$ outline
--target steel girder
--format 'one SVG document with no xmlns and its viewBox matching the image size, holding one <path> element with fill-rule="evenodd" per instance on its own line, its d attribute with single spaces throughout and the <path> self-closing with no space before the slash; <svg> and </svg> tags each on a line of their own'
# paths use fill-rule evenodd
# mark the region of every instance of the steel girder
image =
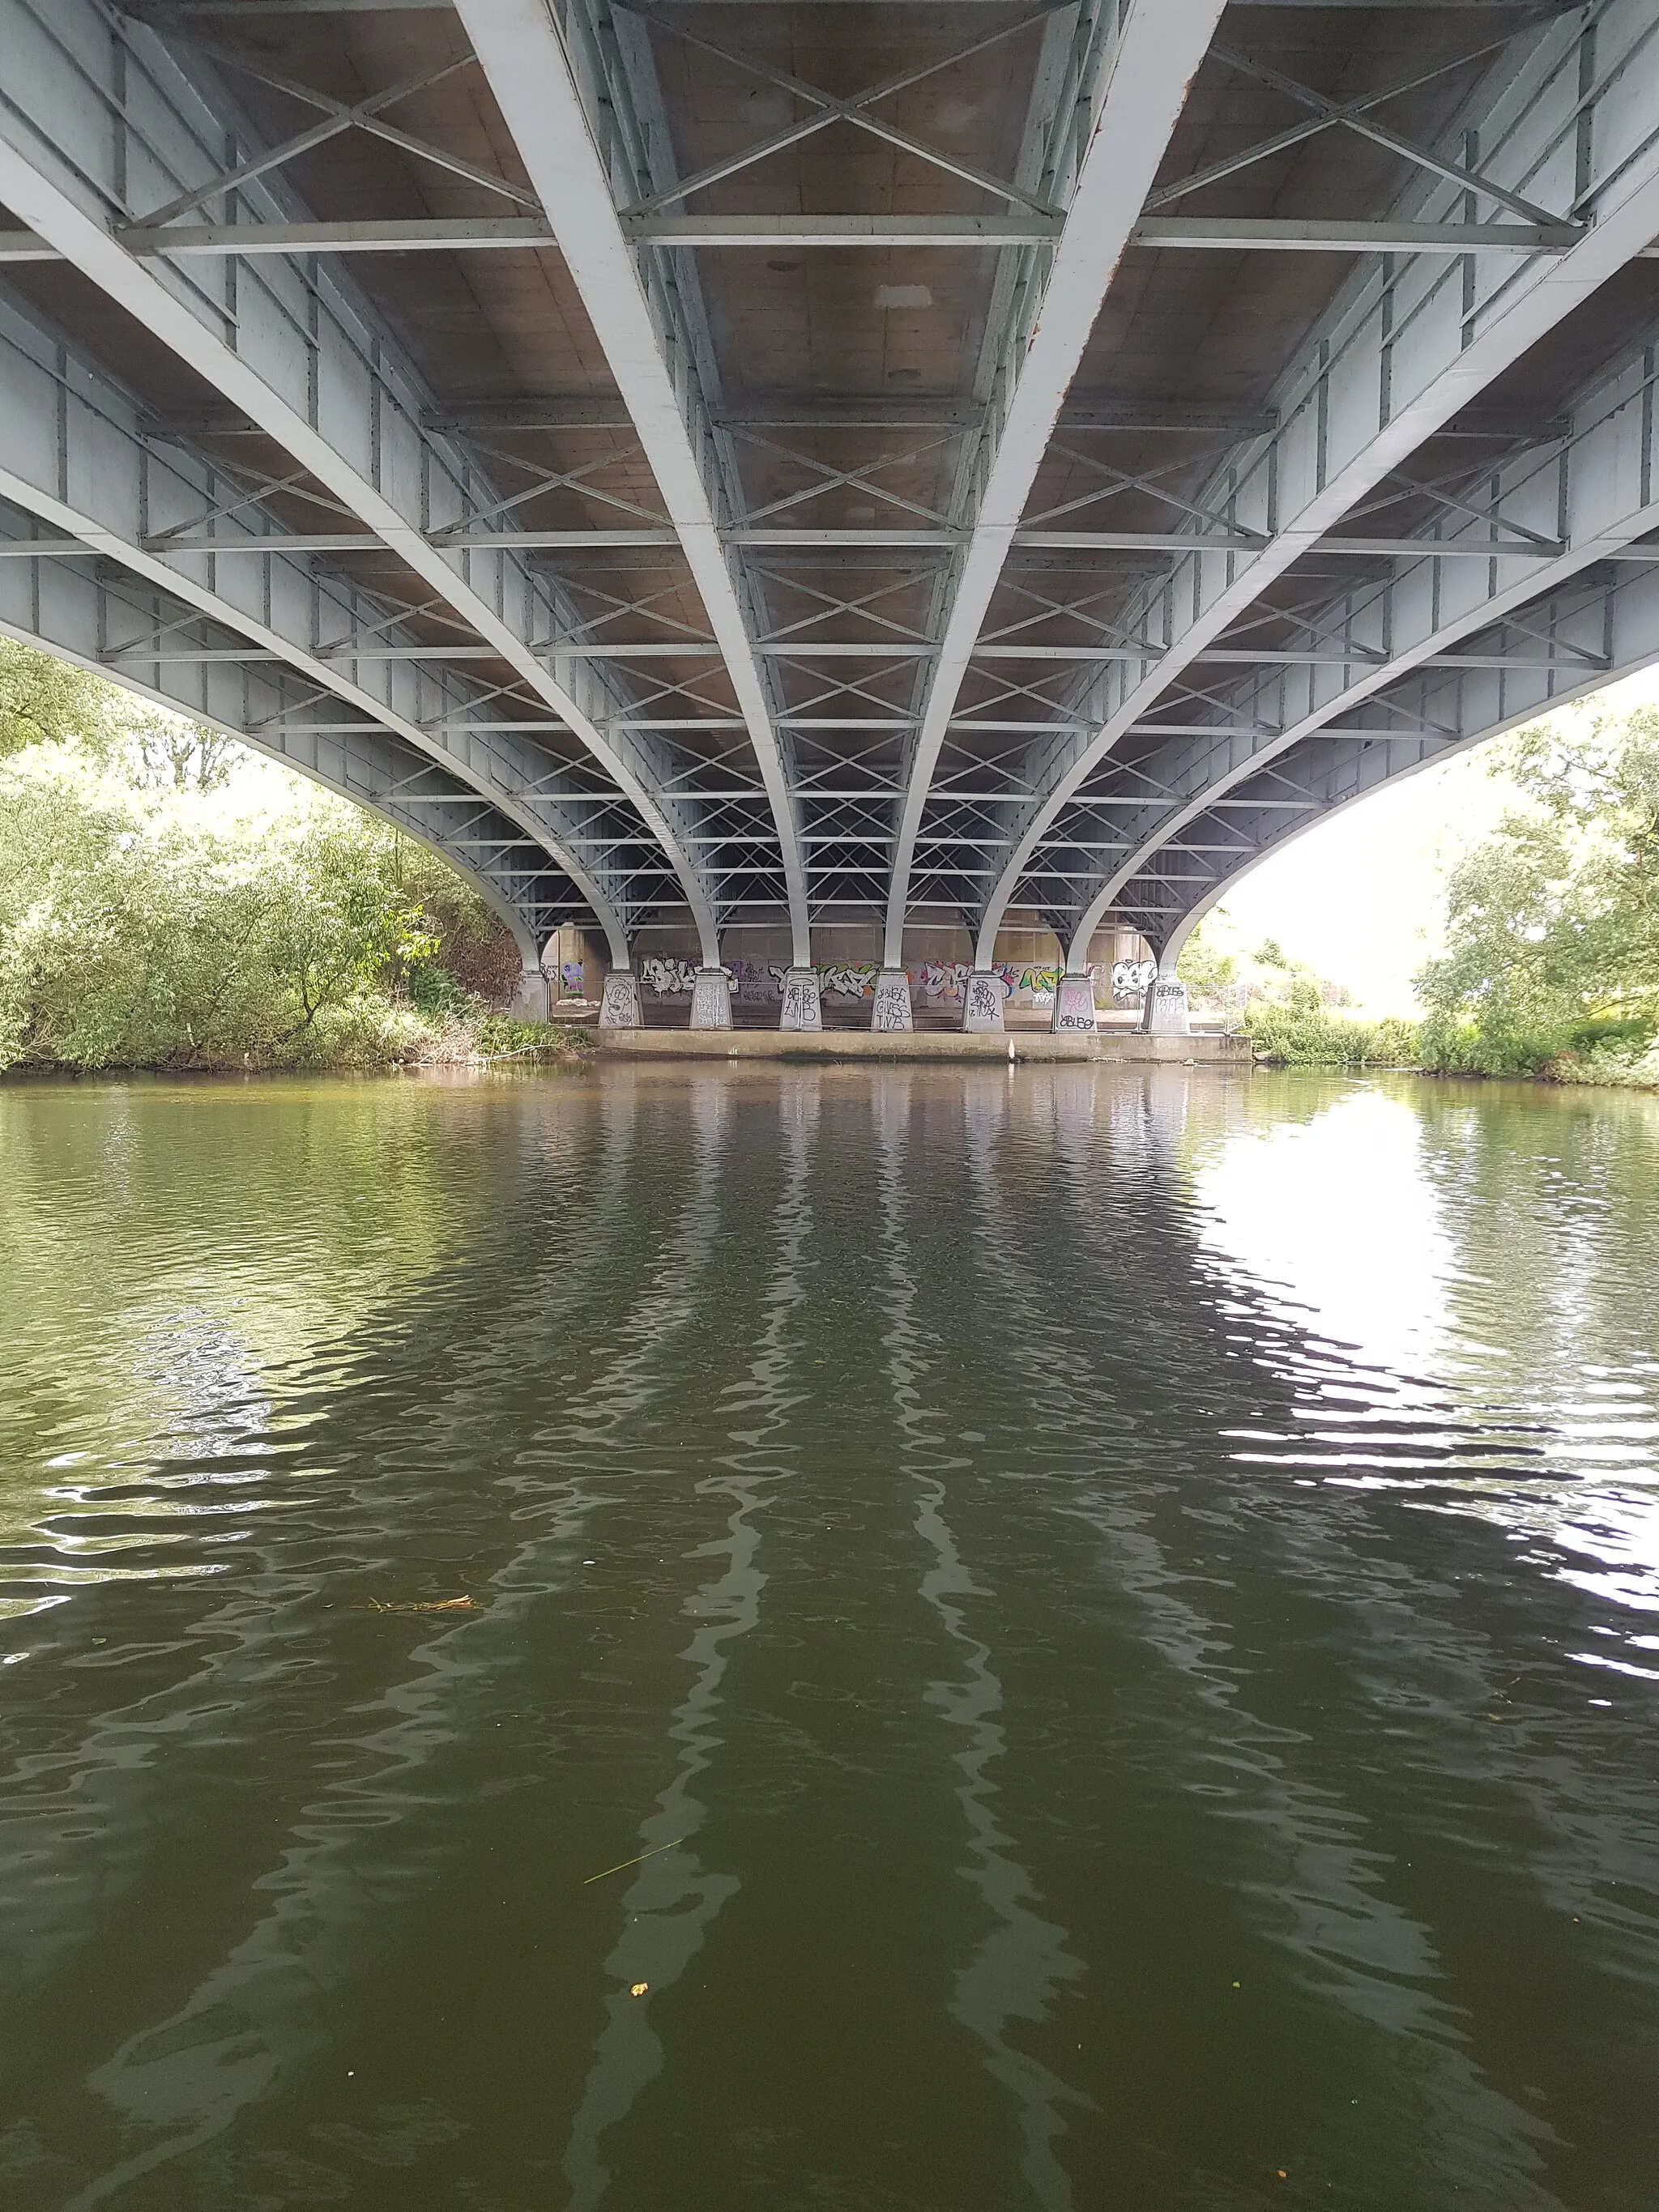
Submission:
<svg viewBox="0 0 1659 2212">
<path fill-rule="evenodd" d="M 811 961 L 805 862 L 791 772 L 757 647 L 756 605 L 719 532 L 732 509 L 708 394 L 710 361 L 694 307 L 696 270 L 636 254 L 623 228 L 613 191 L 636 200 L 664 187 L 669 136 L 660 119 L 647 47 L 635 24 L 618 22 L 605 0 L 566 0 L 558 29 L 544 0 L 457 0 L 458 10 L 540 198 L 657 482 L 728 672 L 771 812 L 796 963 Z"/>
<path fill-rule="evenodd" d="M 997 344 L 991 404 L 970 454 L 968 538 L 956 556 L 921 721 L 906 768 L 888 896 L 884 961 L 900 965 L 914 855 L 935 769 L 996 586 L 1095 321 L 1224 8 L 1225 0 L 1132 0 L 1125 9 L 1081 10 L 1067 79 L 1036 137 L 1034 183 L 1066 211 L 1055 243 L 1026 247 L 1009 284 Z"/>
<path fill-rule="evenodd" d="M 102 675 L 152 702 L 233 736 L 380 817 L 438 852 L 469 881 L 513 933 L 526 971 L 540 969 L 543 945 L 561 923 L 585 915 L 586 894 L 554 866 L 539 838 L 526 835 L 500 805 L 371 718 L 337 720 L 322 730 L 300 718 L 315 707 L 316 686 L 288 665 L 250 662 L 237 635 L 141 578 L 121 574 L 94 551 L 34 556 L 27 546 L 30 517 L 0 503 L 0 632 Z M 143 651 L 159 629 L 183 625 L 205 641 L 194 658 L 118 660 L 124 644 Z"/>
<path fill-rule="evenodd" d="M 1302 666 L 1267 668 L 1223 693 L 1200 688 L 1172 711 L 1202 714 L 1159 740 L 1159 722 L 1145 725 L 1134 758 L 1110 755 L 1062 817 L 1057 836 L 1109 807 L 1116 847 L 1111 864 L 1081 889 L 1073 943 L 1080 960 L 1092 929 L 1164 844 L 1272 760 L 1299 761 L 1304 744 L 1328 723 L 1352 724 L 1361 706 L 1374 705 L 1379 729 L 1415 730 L 1421 718 L 1413 672 L 1493 658 L 1512 681 L 1528 658 L 1545 663 L 1539 673 L 1573 690 L 1609 680 L 1612 649 L 1576 621 L 1565 631 L 1557 618 L 1579 577 L 1611 562 L 1623 568 L 1659 562 L 1659 547 L 1639 543 L 1659 526 L 1654 467 L 1655 387 L 1659 374 L 1659 332 L 1579 396 L 1558 440 L 1494 464 L 1480 488 L 1485 514 L 1467 515 L 1458 534 L 1486 542 L 1533 543 L 1531 551 L 1447 562 L 1431 552 L 1333 594 L 1323 583 L 1290 605 L 1257 610 L 1261 625 L 1291 631 L 1327 658 Z"/>
<path fill-rule="evenodd" d="M 1659 0 L 1601 0 L 1532 11 L 1432 143 L 1401 137 L 1377 88 L 1339 102 L 1230 49 L 1218 0 L 1073 0 L 957 34 L 927 15 L 905 83 L 1015 33 L 1042 38 L 1019 151 L 1004 179 L 908 134 L 877 87 L 835 100 L 663 0 L 458 0 L 477 61 L 455 41 L 441 74 L 483 65 L 517 145 L 488 173 L 387 119 L 396 86 L 342 100 L 300 88 L 321 119 L 284 146 L 255 133 L 234 88 L 270 47 L 216 65 L 212 9 L 140 0 L 0 0 L 0 203 L 33 228 L 0 237 L 0 258 L 66 258 L 292 459 L 239 471 L 210 430 L 153 428 L 27 308 L 10 321 L 29 375 L 58 379 L 51 441 L 40 397 L 0 432 L 1 490 L 167 599 L 147 637 L 149 673 L 284 661 L 312 689 L 283 695 L 295 738 L 374 718 L 533 835 L 593 904 L 620 958 L 640 916 L 683 896 L 709 959 L 721 919 L 743 906 L 786 908 L 798 959 L 814 911 L 886 912 L 886 957 L 901 960 L 906 909 L 954 905 L 978 923 L 981 961 L 1015 896 L 1048 915 L 1082 960 L 1094 917 L 1146 896 L 1162 918 L 1197 838 L 1236 842 L 1243 803 L 1269 771 L 1297 774 L 1321 732 L 1395 716 L 1367 758 L 1410 763 L 1400 702 L 1418 680 L 1603 680 L 1556 619 L 1573 579 L 1656 523 L 1632 477 L 1630 400 L 1583 401 L 1549 448 L 1418 487 L 1439 516 L 1375 535 L 1412 458 L 1659 234 Z M 696 249 L 833 246 L 995 249 L 989 318 L 954 397 L 722 394 Z M 1233 409 L 1065 391 L 1123 249 L 1230 252 L 1363 254 L 1267 404 Z M 558 242 L 623 395 L 468 406 L 432 392 L 335 252 L 532 247 Z M 653 54 L 665 35 L 723 56 L 795 101 L 773 144 L 843 122 L 1007 204 L 1006 215 L 687 215 Z M 1303 113 L 1271 146 L 1349 129 L 1411 162 L 1419 183 L 1358 222 L 1187 215 L 1186 195 L 1262 157 L 1258 144 L 1172 180 L 1158 166 L 1206 46 L 1207 98 L 1218 66 L 1286 92 Z M 346 126 L 366 128 L 493 192 L 499 216 L 322 223 L 289 187 L 283 162 Z M 1070 426 L 1212 434 L 1224 452 L 1206 484 L 1181 459 L 1172 527 L 1091 531 L 1090 496 L 1022 514 Z M 496 434 L 526 421 L 631 431 L 652 466 L 658 497 L 615 498 L 590 530 L 520 527 L 524 501 L 562 484 L 605 501 L 586 464 L 532 465 Z M 613 646 L 617 611 L 655 624 L 648 585 L 605 594 L 545 573 L 536 554 L 580 547 L 686 564 L 708 617 Z M 886 503 L 890 529 L 808 527 L 810 489 L 745 493 L 747 455 L 771 451 L 833 488 Z M 901 447 L 821 459 L 790 425 L 915 433 Z M 1116 466 L 1072 452 L 1066 461 L 1162 501 L 1163 457 Z M 892 482 L 928 439 L 957 441 L 922 505 Z M 892 620 L 883 599 L 901 571 L 929 611 Z M 720 157 L 726 177 L 764 155 L 760 144 Z M 310 17 L 352 13 L 352 0 L 304 0 Z M 325 527 L 295 527 L 296 495 Z M 1261 802 L 1281 832 L 1296 805 Z"/>
<path fill-rule="evenodd" d="M 258 143 L 211 64 L 92 0 L 0 0 L 0 45 L 10 64 L 0 113 L 0 201 L 284 451 L 299 469 L 413 572 L 421 598 L 440 602 L 571 731 L 630 801 L 672 863 L 710 958 L 718 942 L 714 888 L 690 841 L 702 825 L 701 809 L 682 796 L 683 763 L 627 724 L 632 696 L 597 659 L 574 660 L 548 650 L 580 622 L 555 585 L 507 545 L 446 547 L 443 538 L 500 501 L 488 469 L 457 434 L 428 428 L 433 396 L 339 268 L 298 253 L 222 260 L 216 284 L 155 256 L 138 257 L 113 235 L 136 216 L 221 190 L 224 146 Z M 239 220 L 282 222 L 305 216 L 276 169 L 256 174 L 257 154 L 234 189 Z"/>
<path fill-rule="evenodd" d="M 993 850 L 996 872 L 980 917 L 978 959 L 988 961 L 998 927 L 1062 812 L 1126 736 L 1159 708 L 1255 608 L 1433 435 L 1649 245 L 1659 229 L 1659 14 L 1650 0 L 1601 0 L 1509 43 L 1451 137 L 1480 149 L 1481 192 L 1444 175 L 1419 185 L 1394 212 L 1409 220 L 1473 219 L 1481 201 L 1580 226 L 1580 240 L 1563 252 L 1513 264 L 1498 257 L 1384 254 L 1358 267 L 1276 392 L 1279 428 L 1228 452 L 1199 505 L 1258 542 L 1258 551 L 1193 549 L 1128 598 L 1110 626 L 1129 657 L 1109 663 L 1077 699 L 1066 726 L 1030 748 L 1014 781 L 1030 797 L 1004 809 Z M 1424 574 L 1443 588 L 1449 561 L 1430 562 Z M 1069 957 L 1080 961 L 1087 946 L 1079 932 Z"/>
<path fill-rule="evenodd" d="M 1563 588 L 1547 617 L 1562 650 L 1557 670 L 1484 668 L 1461 676 L 1428 670 L 1407 679 L 1401 690 L 1362 709 L 1357 728 L 1319 733 L 1231 785 L 1229 795 L 1191 819 L 1125 888 L 1115 906 L 1158 948 L 1163 965 L 1171 967 L 1194 926 L 1249 869 L 1332 814 L 1401 776 L 1419 771 L 1651 665 L 1659 656 L 1659 568 L 1647 565 L 1588 571 Z M 1407 737 L 1389 726 L 1410 712 L 1417 732 Z"/>
<path fill-rule="evenodd" d="M 0 494 L 81 546 L 88 547 L 167 596 L 168 647 L 173 665 L 187 648 L 175 631 L 186 609 L 213 617 L 235 641 L 193 648 L 246 661 L 279 658 L 308 680 L 299 711 L 313 718 L 331 697 L 392 731 L 495 805 L 541 844 L 581 891 L 625 960 L 629 902 L 623 840 L 644 838 L 636 823 L 607 824 L 578 778 L 556 757 L 501 724 L 499 705 L 453 674 L 441 647 L 418 642 L 406 623 L 346 577 L 319 573 L 316 562 L 287 553 L 282 535 L 258 537 L 234 514 L 218 516 L 220 552 L 168 554 L 174 534 L 226 499 L 222 471 L 148 433 L 139 408 L 112 380 L 0 294 Z M 37 547 L 29 558 L 54 557 Z"/>
</svg>

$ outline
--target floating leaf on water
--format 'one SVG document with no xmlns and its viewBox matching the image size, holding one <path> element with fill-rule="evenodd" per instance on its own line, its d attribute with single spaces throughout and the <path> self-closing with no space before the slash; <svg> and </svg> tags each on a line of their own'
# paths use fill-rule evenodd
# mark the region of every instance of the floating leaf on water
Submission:
<svg viewBox="0 0 1659 2212">
<path fill-rule="evenodd" d="M 368 1601 L 369 1608 L 382 1613 L 423 1613 L 474 1608 L 475 1601 L 470 1595 L 461 1595 L 439 1600 L 397 1601 L 372 1599 Z"/>
</svg>

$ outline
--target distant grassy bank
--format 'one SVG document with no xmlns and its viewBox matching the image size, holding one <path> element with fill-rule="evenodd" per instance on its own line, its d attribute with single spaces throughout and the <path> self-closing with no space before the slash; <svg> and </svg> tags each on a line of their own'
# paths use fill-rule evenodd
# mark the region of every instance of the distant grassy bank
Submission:
<svg viewBox="0 0 1659 2212">
<path fill-rule="evenodd" d="M 1242 1025 L 1253 1040 L 1258 1061 L 1267 1066 L 1311 1068 L 1391 1068 L 1459 1077 L 1510 1078 L 1565 1084 L 1603 1085 L 1659 1090 L 1659 1052 L 1648 1024 L 1590 1018 L 1567 1030 L 1516 1032 L 1495 1037 L 1472 1022 L 1450 1022 L 1435 1014 L 1419 1021 L 1389 1019 L 1374 1023 L 1317 1008 L 1262 1005 L 1249 1009 Z"/>
</svg>

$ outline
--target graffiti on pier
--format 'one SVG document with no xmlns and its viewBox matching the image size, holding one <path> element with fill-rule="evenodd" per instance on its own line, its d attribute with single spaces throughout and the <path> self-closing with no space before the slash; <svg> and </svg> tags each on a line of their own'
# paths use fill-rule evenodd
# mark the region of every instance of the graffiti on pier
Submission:
<svg viewBox="0 0 1659 2212">
<path fill-rule="evenodd" d="M 648 957 L 641 960 L 639 966 L 640 979 L 645 988 L 658 997 L 684 996 L 689 998 L 694 988 L 696 972 L 696 963 L 674 958 Z"/>
<path fill-rule="evenodd" d="M 562 962 L 561 969 L 561 981 L 562 991 L 566 996 L 580 998 L 583 995 L 585 979 L 585 964 L 581 960 Z"/>
<path fill-rule="evenodd" d="M 1111 972 L 1111 992 L 1114 1003 L 1120 1005 L 1138 1005 L 1142 1003 L 1157 972 L 1156 962 L 1149 959 L 1143 961 L 1122 960 L 1114 963 Z"/>
<path fill-rule="evenodd" d="M 972 969 L 964 961 L 927 961 L 906 969 L 914 995 L 930 1008 L 960 1008 L 964 1004 Z M 1009 1005 L 1030 1008 L 1052 1006 L 1061 969 L 1032 963 L 1002 963 L 990 971 L 1000 976 Z M 725 963 L 734 996 L 747 1003 L 781 1003 L 788 969 L 785 964 L 733 960 Z M 867 1003 L 873 1000 L 880 969 L 874 961 L 822 963 L 815 969 L 825 999 Z M 637 971 L 643 988 L 655 999 L 690 999 L 698 969 L 695 960 L 650 955 L 639 960 Z M 1112 970 L 1113 996 L 1121 1003 L 1127 994 L 1139 1000 L 1155 969 L 1154 963 L 1118 963 Z M 580 963 L 566 965 L 566 989 L 580 989 Z M 573 967 L 579 981 L 573 986 L 568 981 Z"/>
</svg>

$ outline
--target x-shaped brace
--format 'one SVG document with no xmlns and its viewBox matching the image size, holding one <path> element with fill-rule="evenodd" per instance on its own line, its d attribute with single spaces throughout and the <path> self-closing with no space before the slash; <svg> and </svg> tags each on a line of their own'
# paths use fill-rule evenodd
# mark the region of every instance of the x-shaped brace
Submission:
<svg viewBox="0 0 1659 2212">
<path fill-rule="evenodd" d="M 1499 185 L 1484 173 L 1449 160 L 1371 118 L 1371 111 L 1509 43 L 1506 38 L 1461 55 L 1413 78 L 1347 103 L 1338 103 L 1258 61 L 1218 45 L 1211 46 L 1211 56 L 1228 68 L 1279 91 L 1312 112 L 1311 118 L 1152 193 L 1146 204 L 1148 214 L 1333 127 L 1346 128 L 1461 188 L 1483 194 L 1528 222 L 1559 225 L 1564 218 Z"/>
<path fill-rule="evenodd" d="M 915 137 L 869 112 L 877 104 L 1005 40 L 1074 0 L 1043 0 L 1036 10 L 934 60 L 911 69 L 848 99 L 841 99 L 747 53 L 708 38 L 634 0 L 621 0 L 621 4 L 666 33 L 810 104 L 816 112 L 753 145 L 620 210 L 625 217 L 641 216 L 681 200 L 840 122 L 845 122 L 981 190 L 1042 214 L 1059 217 L 1065 211 L 1006 179 L 989 175 Z"/>
<path fill-rule="evenodd" d="M 426 71 L 349 105 L 273 71 L 250 57 L 183 32 L 198 49 L 229 67 L 323 112 L 323 120 L 141 217 L 144 227 L 161 226 L 226 192 L 283 167 L 316 147 L 356 128 L 535 212 L 541 212 L 537 196 L 382 119 L 384 111 L 476 63 L 471 55 Z"/>
</svg>

